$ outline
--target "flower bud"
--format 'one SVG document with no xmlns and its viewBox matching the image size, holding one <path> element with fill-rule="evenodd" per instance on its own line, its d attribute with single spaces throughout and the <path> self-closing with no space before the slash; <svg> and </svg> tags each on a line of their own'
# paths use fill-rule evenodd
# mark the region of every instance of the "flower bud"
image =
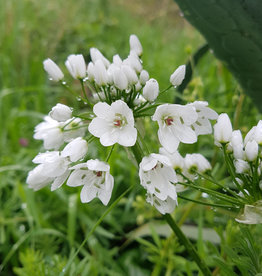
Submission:
<svg viewBox="0 0 262 276">
<path fill-rule="evenodd" d="M 53 81 L 57 82 L 64 78 L 64 74 L 63 73 L 57 64 L 50 59 L 49 58 L 45 60 L 44 60 L 43 64 L 44 66 L 44 70 L 47 72 L 49 76 Z"/>
<path fill-rule="evenodd" d="M 110 63 L 104 56 L 97 48 L 92 48 L 91 47 L 90 52 L 91 59 L 93 62 L 94 63 L 99 60 L 101 60 L 106 68 L 109 68 L 107 67 L 111 64 Z"/>
<path fill-rule="evenodd" d="M 121 90 L 124 90 L 128 88 L 128 80 L 126 76 L 123 71 L 118 68 L 116 68 L 113 72 L 113 77 L 114 83 L 117 88 Z"/>
<path fill-rule="evenodd" d="M 72 110 L 68 106 L 58 103 L 57 105 L 53 107 L 49 114 L 50 117 L 55 120 L 61 122 L 63 122 L 71 118 L 72 116 Z"/>
<path fill-rule="evenodd" d="M 71 143 L 67 144 L 61 153 L 62 158 L 63 157 L 67 157 L 68 156 L 70 158 L 71 162 L 75 162 L 79 160 L 84 157 L 87 153 L 88 149 L 88 145 L 86 141 L 83 138 L 79 137 L 69 142 Z"/>
<path fill-rule="evenodd" d="M 147 71 L 146 70 L 142 70 L 140 74 L 140 82 L 142 85 L 146 85 L 145 84 L 149 79 L 149 75 Z"/>
<path fill-rule="evenodd" d="M 95 77 L 94 70 L 94 66 L 93 62 L 89 62 L 87 69 L 88 80 L 92 82 L 93 80 L 94 82 Z"/>
<path fill-rule="evenodd" d="M 247 142 L 246 146 L 245 147 L 245 153 L 247 161 L 251 162 L 256 160 L 256 159 L 258 155 L 258 145 L 256 141 L 254 140 Z"/>
<path fill-rule="evenodd" d="M 215 143 L 218 145 L 227 143 L 231 141 L 232 133 L 232 126 L 229 118 L 227 114 L 225 113 L 221 113 L 223 114 L 220 114 L 217 120 L 217 122 L 214 126 L 214 133 Z"/>
<path fill-rule="evenodd" d="M 130 50 L 135 52 L 138 56 L 141 56 L 143 51 L 142 45 L 141 44 L 137 36 L 133 34 L 131 35 L 130 36 L 129 42 L 130 46 Z"/>
<path fill-rule="evenodd" d="M 170 77 L 170 81 L 173 86 L 175 86 L 175 87 L 180 85 L 184 79 L 185 77 L 186 69 L 186 65 L 182 65 L 178 67 Z"/>
<path fill-rule="evenodd" d="M 142 71 L 142 66 L 141 62 L 139 58 L 135 52 L 130 52 L 129 56 L 128 57 L 128 58 L 123 61 L 123 64 L 131 66 L 134 70 L 138 73 Z"/>
<path fill-rule="evenodd" d="M 69 72 L 72 76 L 73 78 L 78 79 L 82 79 L 86 77 L 86 66 L 85 61 L 83 55 L 80 54 L 76 55 L 73 54 L 69 56 L 68 57 L 65 63 L 65 64 Z"/>
<path fill-rule="evenodd" d="M 138 82 L 138 78 L 136 73 L 135 73 L 134 69 L 127 65 L 123 65 L 121 68 L 122 72 L 123 71 L 126 76 L 128 80 L 128 83 L 131 85 L 133 85 L 137 83 Z"/>
<path fill-rule="evenodd" d="M 123 61 L 122 60 L 118 54 L 117 54 L 113 56 L 113 64 L 117 66 L 121 66 Z"/>
<path fill-rule="evenodd" d="M 108 81 L 108 75 L 104 64 L 101 60 L 97 60 L 94 65 L 94 75 L 95 81 L 99 86 L 106 85 Z"/>
<path fill-rule="evenodd" d="M 232 132 L 231 144 L 233 152 L 234 158 L 237 159 L 244 159 L 243 141 L 242 135 L 240 130 L 236 130 Z"/>
<path fill-rule="evenodd" d="M 143 95 L 145 99 L 151 102 L 153 102 L 157 97 L 159 93 L 159 87 L 158 83 L 155 79 L 151 79 L 147 81 L 144 88 L 143 89 Z"/>
<path fill-rule="evenodd" d="M 255 131 L 254 136 L 254 140 L 260 145 L 262 145 L 262 120 L 260 120 L 257 125 Z"/>
<path fill-rule="evenodd" d="M 248 162 L 245 161 L 240 159 L 238 159 L 234 161 L 234 165 L 236 170 L 236 173 L 244 173 L 248 172 L 250 167 L 249 166 Z"/>
</svg>

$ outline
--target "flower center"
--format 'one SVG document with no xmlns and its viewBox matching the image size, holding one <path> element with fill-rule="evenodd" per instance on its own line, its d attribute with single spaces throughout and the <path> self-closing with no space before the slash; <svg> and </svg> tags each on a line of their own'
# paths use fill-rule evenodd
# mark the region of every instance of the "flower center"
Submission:
<svg viewBox="0 0 262 276">
<path fill-rule="evenodd" d="M 167 126 L 168 124 L 168 126 L 172 125 L 173 121 L 174 121 L 172 117 L 166 117 L 168 118 L 164 118 L 166 119 L 164 120 Z"/>
<path fill-rule="evenodd" d="M 127 120 L 126 119 L 122 114 L 118 113 L 115 114 L 115 120 L 114 118 L 113 124 L 115 127 L 119 127 L 120 128 L 127 124 Z"/>
<path fill-rule="evenodd" d="M 102 171 L 97 171 L 96 174 L 97 177 L 101 177 L 102 175 Z"/>
<path fill-rule="evenodd" d="M 115 120 L 114 122 L 114 126 L 120 127 L 122 125 L 122 121 L 120 120 Z"/>
</svg>

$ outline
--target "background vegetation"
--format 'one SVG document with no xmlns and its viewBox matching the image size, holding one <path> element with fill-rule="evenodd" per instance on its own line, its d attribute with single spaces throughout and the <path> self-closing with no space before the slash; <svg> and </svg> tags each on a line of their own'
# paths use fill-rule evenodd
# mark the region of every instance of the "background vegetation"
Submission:
<svg viewBox="0 0 262 276">
<path fill-rule="evenodd" d="M 134 1 L 127 3 L 123 0 L 80 0 L 76 1 L 48 0 L 0 0 L 0 170 L 0 251 L 1 275 L 59 275 L 69 261 L 73 261 L 65 275 L 196 275 L 198 270 L 167 226 L 162 223 L 161 216 L 149 205 L 144 202 L 144 191 L 140 187 L 136 168 L 129 153 L 120 148 L 114 152 L 110 160 L 111 172 L 115 179 L 112 201 L 131 185 L 135 183 L 135 188 L 109 213 L 75 258 L 71 258 L 91 229 L 107 208 L 96 199 L 89 204 L 82 204 L 74 190 L 68 186 L 51 193 L 48 187 L 35 193 L 26 187 L 25 180 L 28 172 L 33 166 L 31 161 L 41 148 L 41 142 L 33 140 L 33 129 L 57 102 L 62 102 L 75 107 L 79 104 L 63 90 L 49 82 L 42 66 L 42 61 L 49 56 L 63 68 L 66 57 L 72 53 L 82 53 L 89 61 L 89 47 L 98 47 L 109 60 L 117 52 L 123 57 L 127 55 L 129 50 L 128 41 L 130 34 L 134 33 L 139 37 L 144 49 L 143 59 L 145 68 L 149 71 L 150 75 L 158 80 L 162 89 L 167 88 L 170 75 L 178 65 L 186 63 L 197 49 L 204 44 L 204 40 L 196 30 L 189 26 L 181 16 L 177 6 L 171 0 L 159 1 Z M 212 210 L 206 206 L 201 206 L 180 200 L 175 215 L 183 230 L 195 243 L 201 255 L 213 269 L 213 275 L 254 275 L 261 272 L 261 227 L 242 227 L 234 222 L 235 214 L 228 210 Z M 207 100 L 218 113 L 227 112 L 234 122 L 235 128 L 239 127 L 245 132 L 260 119 L 259 114 L 250 99 L 244 96 L 238 84 L 222 64 L 213 56 L 212 52 L 208 52 L 194 69 L 193 79 L 182 96 L 182 101 Z M 200 151 L 213 163 L 215 176 L 224 182 L 230 181 L 220 160 L 219 154 L 214 150 L 212 137 L 204 137 L 195 145 L 182 148 L 182 153 Z M 158 151 L 156 127 L 148 123 L 146 127 L 146 137 L 151 137 L 148 147 L 154 151 Z M 162 99 L 171 102 L 181 97 L 174 89 Z M 91 156 L 102 150 L 98 147 L 90 153 Z M 196 197 L 202 196 L 196 192 L 189 196 Z"/>
</svg>

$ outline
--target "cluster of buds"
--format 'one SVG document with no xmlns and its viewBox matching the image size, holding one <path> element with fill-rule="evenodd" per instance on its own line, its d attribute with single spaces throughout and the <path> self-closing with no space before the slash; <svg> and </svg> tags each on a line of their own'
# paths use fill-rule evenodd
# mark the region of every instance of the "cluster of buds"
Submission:
<svg viewBox="0 0 262 276">
<path fill-rule="evenodd" d="M 216 124 L 214 127 L 215 144 L 224 149 L 225 156 L 226 160 L 234 179 L 234 182 L 243 197 L 247 199 L 249 203 L 254 203 L 254 201 L 262 199 L 262 178 L 261 174 L 262 164 L 262 154 L 260 146 L 262 145 L 262 121 L 260 120 L 256 126 L 252 127 L 250 131 L 246 135 L 244 139 L 243 138 L 240 130 L 233 130 L 230 120 L 227 114 L 224 113 L 219 116 Z"/>
<path fill-rule="evenodd" d="M 183 184 L 193 180 L 201 174 L 211 169 L 209 162 L 200 154 L 188 154 L 183 158 L 177 151 L 180 143 L 191 144 L 197 142 L 198 136 L 212 133 L 212 126 L 210 120 L 217 120 L 217 113 L 208 107 L 208 102 L 198 101 L 184 105 L 172 104 L 160 104 L 156 102 L 160 92 L 158 82 L 149 76 L 148 72 L 143 69 L 141 58 L 143 50 L 140 42 L 135 35 L 130 35 L 130 52 L 127 58 L 123 59 L 118 55 L 114 55 L 111 63 L 98 49 L 90 48 L 91 61 L 86 65 L 83 55 L 70 55 L 65 62 L 66 67 L 73 78 L 81 82 L 82 93 L 75 93 L 65 81 L 63 71 L 50 59 L 44 60 L 44 68 L 52 81 L 58 82 L 85 103 L 89 111 L 76 115 L 68 106 L 57 104 L 36 128 L 34 138 L 43 140 L 46 152 L 38 154 L 33 162 L 39 165 L 29 173 L 27 180 L 29 187 L 38 190 L 50 183 L 53 191 L 65 183 L 70 187 L 83 186 L 80 196 L 82 202 L 88 202 L 97 196 L 106 206 L 110 199 L 114 183 L 113 177 L 110 173 L 109 159 L 116 143 L 120 145 L 131 149 L 139 165 L 139 175 L 141 184 L 146 190 L 148 202 L 153 205 L 163 214 L 172 212 L 177 204 L 177 192 L 184 190 Z M 144 141 L 138 133 L 136 119 L 149 116 L 159 124 L 158 136 L 161 146 L 160 153 L 152 153 L 145 156 L 143 149 Z M 98 137 L 102 146 L 107 147 L 111 146 L 110 153 L 106 160 L 89 159 L 88 148 L 92 141 Z M 185 77 L 185 65 L 180 65 L 170 77 L 171 87 L 180 85 Z"/>
</svg>

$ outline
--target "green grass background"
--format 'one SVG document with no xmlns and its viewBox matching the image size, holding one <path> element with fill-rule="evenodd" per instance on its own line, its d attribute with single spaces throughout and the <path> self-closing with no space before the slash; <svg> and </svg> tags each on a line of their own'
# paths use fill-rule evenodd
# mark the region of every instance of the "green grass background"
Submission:
<svg viewBox="0 0 262 276">
<path fill-rule="evenodd" d="M 62 102 L 77 108 L 79 103 L 59 87 L 50 83 L 42 67 L 42 63 L 45 58 L 52 58 L 65 70 L 64 62 L 69 54 L 82 53 L 88 62 L 90 47 L 97 47 L 109 59 L 118 52 L 122 58 L 128 55 L 129 47 L 129 35 L 134 33 L 139 37 L 144 49 L 143 64 L 153 78 L 157 79 L 162 89 L 168 87 L 169 77 L 176 67 L 187 62 L 204 41 L 200 34 L 185 22 L 174 2 L 170 0 L 160 1 L 148 0 L 144 1 L 104 0 L 44 0 L 0 0 L 0 251 L 1 275 L 58 275 L 69 261 L 73 260 L 65 275 L 152 275 L 192 275 L 196 267 L 189 259 L 177 240 L 170 233 L 169 229 L 161 224 L 161 216 L 150 206 L 145 203 L 143 190 L 139 186 L 136 166 L 128 157 L 129 153 L 117 146 L 110 161 L 111 173 L 115 178 L 115 185 L 111 202 L 132 184 L 136 184 L 134 189 L 106 217 L 75 258 L 71 258 L 92 227 L 107 208 L 97 200 L 87 204 L 82 204 L 79 199 L 79 190 L 65 187 L 51 193 L 48 187 L 36 193 L 27 188 L 25 181 L 28 171 L 33 168 L 32 159 L 39 151 L 43 151 L 42 143 L 32 139 L 34 128 L 57 102 Z M 242 95 L 241 89 L 224 66 L 209 52 L 194 69 L 194 76 L 183 96 L 184 101 L 207 100 L 218 113 L 228 112 L 236 127 L 240 127 L 245 133 L 260 117 L 250 100 Z M 176 219 L 182 223 L 187 221 L 197 232 L 193 239 L 198 239 L 197 245 L 200 252 L 212 266 L 212 255 L 222 256 L 223 252 L 203 242 L 202 227 L 221 227 L 226 227 L 228 218 L 234 215 L 229 212 L 211 212 L 209 208 L 182 201 L 176 212 Z M 200 151 L 213 161 L 218 177 L 223 178 L 225 170 L 219 162 L 219 157 L 212 159 L 214 154 L 212 137 L 203 137 L 195 146 L 182 148 L 182 153 Z M 147 142 L 152 152 L 158 150 L 156 126 L 148 121 L 146 123 L 146 138 L 150 137 Z M 176 92 L 172 90 L 162 100 L 173 102 Z M 102 154 L 102 150 L 98 147 L 90 150 L 90 155 Z M 229 224 L 228 231 L 239 231 L 238 226 Z M 229 244 L 234 240 L 231 236 L 224 244 Z M 214 241 L 212 234 L 210 240 Z"/>
</svg>

